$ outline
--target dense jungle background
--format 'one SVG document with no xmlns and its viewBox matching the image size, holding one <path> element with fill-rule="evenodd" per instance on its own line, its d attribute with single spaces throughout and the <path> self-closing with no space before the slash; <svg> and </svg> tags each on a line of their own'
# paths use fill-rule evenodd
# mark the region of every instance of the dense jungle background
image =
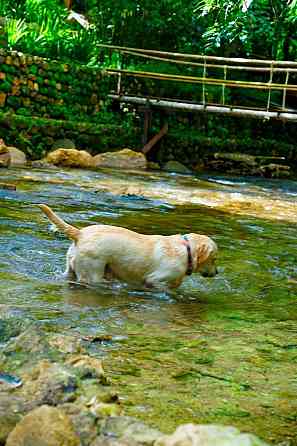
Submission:
<svg viewBox="0 0 297 446">
<path fill-rule="evenodd" d="M 282 0 L 247 0 L 241 1 L 209 0 L 183 1 L 179 0 L 147 1 L 121 0 L 112 5 L 110 1 L 80 0 L 15 0 L 2 0 L 0 4 L 0 14 L 4 19 L 8 49 L 20 51 L 29 54 L 100 69 L 113 67 L 173 74 L 202 75 L 202 68 L 183 66 L 113 52 L 99 45 L 104 44 L 199 54 L 279 60 L 295 60 L 297 51 L 296 27 L 297 15 L 297 2 Z M 215 150 L 237 151 L 267 155 L 285 155 L 295 164 L 295 125 L 278 121 L 244 119 L 216 117 L 211 115 L 196 117 L 191 114 L 173 114 L 168 117 L 170 129 L 166 142 L 166 150 L 160 151 L 158 161 L 173 158 L 187 161 L 191 153 L 197 152 L 199 157 L 203 153 Z M 201 87 L 188 84 L 159 83 L 149 80 L 132 86 L 149 95 L 201 100 Z M 106 125 L 119 122 L 126 127 L 127 134 L 137 127 L 142 128 L 141 116 L 136 116 L 131 108 L 114 108 L 106 100 L 105 105 L 95 117 L 90 115 L 89 120 Z M 226 89 L 226 102 L 232 104 L 266 106 L 268 93 L 258 90 Z M 59 107 L 51 117 L 76 121 L 86 121 L 74 107 Z M 33 150 L 23 141 L 17 141 L 19 146 L 26 151 L 36 152 L 30 155 L 37 158 L 49 148 L 36 137 Z M 209 102 L 217 102 L 221 94 L 221 87 L 207 86 L 206 97 Z M 297 100 L 295 92 L 287 92 L 286 107 L 297 108 Z M 151 130 L 152 134 L 159 130 L 162 118 L 155 112 Z M 271 92 L 271 106 L 280 103 L 280 92 Z M 269 72 L 265 77 L 260 74 L 252 79 L 269 81 Z M 19 106 L 17 114 L 26 114 L 26 107 Z M 1 110 L 6 113 L 12 110 L 11 105 L 7 104 Z M 280 76 L 274 75 L 274 82 L 285 82 Z M 9 88 L 6 82 L 1 82 L 0 91 Z M 296 74 L 290 72 L 290 82 L 295 83 Z M 109 83 L 105 88 L 105 96 L 112 87 Z M 246 73 L 239 73 L 239 78 L 246 79 Z M 129 144 L 135 147 L 135 137 Z M 175 148 L 180 146 L 179 153 L 174 153 Z M 153 151 L 151 158 L 157 157 Z M 126 82 L 131 87 L 129 78 Z"/>
</svg>

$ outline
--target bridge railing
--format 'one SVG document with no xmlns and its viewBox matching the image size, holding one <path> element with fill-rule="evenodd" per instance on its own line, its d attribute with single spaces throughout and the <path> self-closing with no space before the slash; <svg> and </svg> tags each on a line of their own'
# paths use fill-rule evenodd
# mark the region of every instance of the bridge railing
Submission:
<svg viewBox="0 0 297 446">
<path fill-rule="evenodd" d="M 220 113 L 265 118 L 274 118 L 286 120 L 297 120 L 297 110 L 287 104 L 288 93 L 297 98 L 297 62 L 291 61 L 279 61 L 256 59 L 230 58 L 202 55 L 198 55 L 150 50 L 107 45 L 101 45 L 101 47 L 125 56 L 130 56 L 160 63 L 168 63 L 193 69 L 197 68 L 202 70 L 202 75 L 190 75 L 162 73 L 155 71 L 148 71 L 117 67 L 107 67 L 106 74 L 117 77 L 117 86 L 111 97 L 125 102 L 140 104 L 149 104 L 153 106 L 180 109 L 191 111 L 206 111 L 214 113 Z M 170 82 L 196 85 L 200 85 L 200 100 L 190 101 L 186 98 L 164 97 L 152 97 L 151 94 L 127 92 L 123 86 L 123 80 L 128 77 L 134 79 L 151 80 L 161 82 Z M 232 89 L 240 89 L 241 99 L 243 98 L 242 92 L 248 90 L 265 93 L 261 101 L 265 101 L 260 107 L 254 98 L 250 99 L 248 106 L 238 102 L 238 97 L 236 103 L 232 103 L 233 94 L 227 94 Z M 218 101 L 214 102 L 209 100 L 207 92 L 214 85 L 222 90 Z M 240 78 L 234 80 L 234 73 Z M 247 75 L 249 79 L 242 79 Z M 274 99 L 277 92 L 277 100 Z M 265 76 L 269 78 L 263 80 Z"/>
</svg>

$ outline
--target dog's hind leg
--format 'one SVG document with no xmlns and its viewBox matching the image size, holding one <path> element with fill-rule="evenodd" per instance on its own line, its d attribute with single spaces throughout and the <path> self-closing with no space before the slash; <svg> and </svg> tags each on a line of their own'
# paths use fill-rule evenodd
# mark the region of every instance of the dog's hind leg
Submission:
<svg viewBox="0 0 297 446">
<path fill-rule="evenodd" d="M 71 281 L 76 280 L 76 275 L 74 266 L 75 252 L 75 246 L 74 244 L 70 246 L 67 253 L 66 262 L 66 269 L 63 275 L 66 279 Z"/>
<path fill-rule="evenodd" d="M 106 264 L 105 260 L 99 261 L 96 259 L 92 260 L 84 258 L 77 257 L 75 260 L 75 273 L 78 281 L 82 283 L 91 284 L 97 284 L 101 283 L 104 279 L 105 270 L 106 268 Z"/>
</svg>

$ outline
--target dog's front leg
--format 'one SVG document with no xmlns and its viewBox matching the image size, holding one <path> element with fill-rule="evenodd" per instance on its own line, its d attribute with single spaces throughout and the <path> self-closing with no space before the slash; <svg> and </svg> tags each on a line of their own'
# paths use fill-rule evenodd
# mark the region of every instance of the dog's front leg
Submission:
<svg viewBox="0 0 297 446">
<path fill-rule="evenodd" d="M 106 263 L 105 259 L 100 260 L 96 259 L 91 259 L 85 256 L 77 256 L 74 263 L 75 267 L 75 273 L 79 282 L 89 284 L 99 284 L 104 280 L 104 276 L 106 267 Z"/>
</svg>

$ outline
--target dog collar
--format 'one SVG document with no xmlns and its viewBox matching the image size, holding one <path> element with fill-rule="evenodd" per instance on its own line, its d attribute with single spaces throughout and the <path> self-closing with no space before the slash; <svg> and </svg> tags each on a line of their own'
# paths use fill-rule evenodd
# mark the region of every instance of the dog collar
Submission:
<svg viewBox="0 0 297 446">
<path fill-rule="evenodd" d="M 193 260 L 192 255 L 191 248 L 187 235 L 182 235 L 183 243 L 186 247 L 187 249 L 188 261 L 186 275 L 191 275 L 193 272 Z"/>
</svg>

